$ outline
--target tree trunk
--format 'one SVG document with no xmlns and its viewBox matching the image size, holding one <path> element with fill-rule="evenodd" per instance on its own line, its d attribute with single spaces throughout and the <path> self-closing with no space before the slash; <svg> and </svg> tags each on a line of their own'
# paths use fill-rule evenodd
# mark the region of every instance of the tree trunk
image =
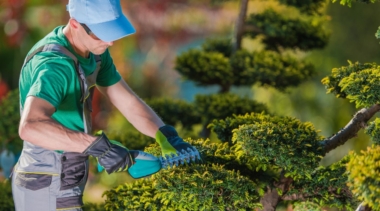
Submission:
<svg viewBox="0 0 380 211">
<path fill-rule="evenodd" d="M 280 202 L 280 197 L 276 189 L 277 188 L 274 188 L 268 187 L 268 189 L 267 191 L 261 199 L 260 202 L 263 206 L 263 207 L 262 211 L 275 211 L 278 203 Z"/>
<path fill-rule="evenodd" d="M 290 186 L 293 181 L 293 179 L 284 176 L 284 172 L 282 172 L 281 176 L 278 182 L 274 182 L 272 187 L 267 186 L 267 191 L 261 199 L 260 202 L 263 206 L 263 207 L 262 211 L 275 211 L 278 204 L 281 200 L 281 196 L 278 194 L 278 190 L 279 190 L 284 194 L 288 191 Z"/>
<path fill-rule="evenodd" d="M 248 0 L 241 0 L 240 10 L 239 13 L 235 28 L 235 34 L 233 46 L 233 52 L 235 52 L 241 48 L 241 45 L 242 37 L 244 33 L 244 28 L 246 16 L 248 5 Z"/>
</svg>

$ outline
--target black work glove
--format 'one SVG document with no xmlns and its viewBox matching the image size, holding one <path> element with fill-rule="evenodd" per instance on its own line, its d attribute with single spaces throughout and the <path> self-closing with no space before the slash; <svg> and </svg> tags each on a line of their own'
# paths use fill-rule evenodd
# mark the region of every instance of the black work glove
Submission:
<svg viewBox="0 0 380 211">
<path fill-rule="evenodd" d="M 134 164 L 133 157 L 129 150 L 118 142 L 109 140 L 103 132 L 83 153 L 87 155 L 91 155 L 97 158 L 99 164 L 106 170 L 108 174 L 115 172 L 125 171 Z"/>
</svg>

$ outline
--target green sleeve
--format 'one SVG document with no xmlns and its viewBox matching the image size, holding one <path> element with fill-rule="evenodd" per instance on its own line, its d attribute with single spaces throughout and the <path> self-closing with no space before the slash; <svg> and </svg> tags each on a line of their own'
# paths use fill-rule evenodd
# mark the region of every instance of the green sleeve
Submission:
<svg viewBox="0 0 380 211">
<path fill-rule="evenodd" d="M 52 63 L 45 63 L 36 69 L 32 78 L 32 82 L 29 90 L 26 96 L 33 96 L 41 98 L 49 102 L 56 108 L 60 105 L 62 101 L 68 93 L 70 83 L 74 81 L 71 68 L 74 65 L 69 62 L 61 60 L 62 64 Z"/>
<path fill-rule="evenodd" d="M 114 64 L 111 56 L 108 49 L 101 55 L 101 68 L 98 74 L 97 79 L 96 81 L 97 85 L 105 87 L 108 86 L 110 86 L 118 82 L 121 78 L 121 77 L 116 68 Z"/>
</svg>

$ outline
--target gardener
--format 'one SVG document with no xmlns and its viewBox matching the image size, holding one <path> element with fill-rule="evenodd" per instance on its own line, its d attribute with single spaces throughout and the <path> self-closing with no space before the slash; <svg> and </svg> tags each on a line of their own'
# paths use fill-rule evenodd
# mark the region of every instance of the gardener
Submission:
<svg viewBox="0 0 380 211">
<path fill-rule="evenodd" d="M 122 12 L 119 0 L 70 0 L 67 7 L 71 18 L 66 26 L 59 26 L 36 44 L 28 54 L 21 71 L 19 85 L 20 95 L 21 119 L 19 129 L 19 135 L 24 141 L 23 151 L 12 176 L 12 188 L 16 211 L 81 210 L 82 203 L 82 197 L 88 174 L 88 159 L 90 155 L 96 157 L 99 163 L 109 173 L 127 170 L 137 165 L 135 161 L 136 157 L 147 155 L 139 151 L 130 151 L 121 145 L 108 140 L 105 134 L 98 136 L 92 136 L 90 115 L 92 93 L 94 86 L 111 101 L 115 107 L 142 133 L 155 139 L 160 145 L 164 155 L 192 147 L 181 139 L 173 127 L 164 124 L 162 120 L 139 98 L 132 91 L 118 73 L 107 48 L 113 45 L 113 41 L 134 33 L 134 28 Z"/>
</svg>

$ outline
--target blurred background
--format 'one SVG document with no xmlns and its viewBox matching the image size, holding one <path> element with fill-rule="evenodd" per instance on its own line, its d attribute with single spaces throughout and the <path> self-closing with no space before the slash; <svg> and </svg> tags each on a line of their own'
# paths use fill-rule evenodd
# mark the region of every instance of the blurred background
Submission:
<svg viewBox="0 0 380 211">
<path fill-rule="evenodd" d="M 141 98 L 166 97 L 181 99 L 192 102 L 197 93 L 217 93 L 217 87 L 202 88 L 189 81 L 183 80 L 174 69 L 174 60 L 177 55 L 191 48 L 198 47 L 206 38 L 232 36 L 239 9 L 239 1 L 217 2 L 210 0 L 129 0 L 122 2 L 124 12 L 136 28 L 137 33 L 117 41 L 110 49 L 116 66 L 121 75 Z M 329 74 L 333 68 L 349 65 L 347 60 L 364 63 L 369 62 L 380 63 L 380 49 L 379 42 L 375 37 L 375 33 L 380 24 L 380 4 L 354 4 L 352 8 L 329 2 L 325 9 L 328 19 L 326 26 L 331 34 L 327 47 L 321 50 L 315 50 L 307 53 L 306 58 L 315 65 L 318 73 L 312 80 L 306 81 L 298 87 L 288 89 L 284 92 L 256 86 L 245 88 L 232 88 L 234 93 L 245 96 L 266 104 L 272 113 L 294 117 L 313 123 L 323 136 L 329 137 L 345 126 L 356 111 L 355 106 L 346 101 L 327 94 L 325 89 L 321 83 L 321 79 Z M 65 8 L 68 0 L 0 0 L 0 110 L 2 106 L 2 99 L 13 90 L 17 89 L 20 69 L 26 54 L 34 44 L 57 26 L 66 24 L 69 18 Z M 96 92 L 94 102 L 93 122 L 96 129 L 110 129 L 117 130 L 126 127 L 131 128 L 126 121 L 106 100 Z M 97 203 L 103 201 L 102 192 L 124 182 L 132 181 L 125 173 L 110 175 L 98 173 L 93 165 L 85 195 L 85 201 Z M 328 165 L 339 160 L 351 150 L 359 152 L 370 144 L 370 140 L 363 134 L 359 134 L 357 138 L 350 140 L 346 144 L 331 152 L 323 159 L 321 165 Z M 0 146 L 2 170 L 0 180 L 4 180 L 9 173 L 10 163 L 17 161 L 17 153 L 10 155 L 6 151 L 4 146 Z M 250 5 L 249 11 L 260 10 L 261 0 Z M 243 39 L 243 44 L 253 49 L 255 44 Z M 4 123 L 11 120 L 0 119 Z"/>
</svg>

